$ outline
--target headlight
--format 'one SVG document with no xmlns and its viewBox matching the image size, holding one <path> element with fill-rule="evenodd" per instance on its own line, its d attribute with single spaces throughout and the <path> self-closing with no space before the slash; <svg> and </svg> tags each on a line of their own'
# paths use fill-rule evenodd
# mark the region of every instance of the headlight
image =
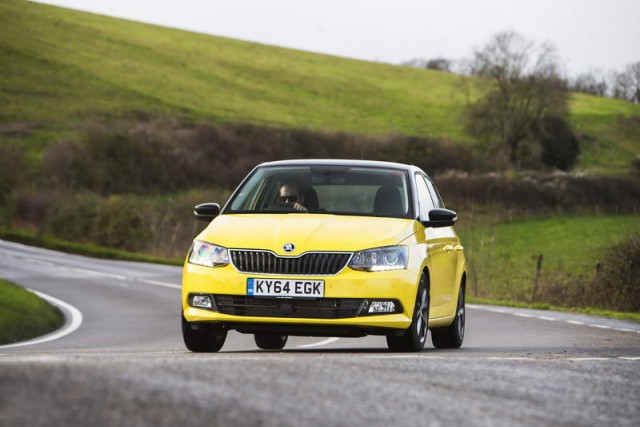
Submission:
<svg viewBox="0 0 640 427">
<path fill-rule="evenodd" d="M 406 246 L 392 246 L 372 249 L 357 252 L 354 254 L 348 266 L 355 270 L 374 272 L 375 271 L 383 271 L 407 269 L 408 250 Z"/>
<path fill-rule="evenodd" d="M 193 244 L 188 258 L 189 263 L 210 267 L 223 266 L 229 264 L 229 258 L 227 249 L 217 245 L 202 241 L 196 240 Z"/>
</svg>

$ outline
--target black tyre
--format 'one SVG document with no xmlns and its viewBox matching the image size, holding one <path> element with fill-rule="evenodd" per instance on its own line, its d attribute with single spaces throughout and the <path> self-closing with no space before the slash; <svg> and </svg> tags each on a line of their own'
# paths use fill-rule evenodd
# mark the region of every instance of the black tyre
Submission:
<svg viewBox="0 0 640 427">
<path fill-rule="evenodd" d="M 255 333 L 254 338 L 255 342 L 258 347 L 265 350 L 279 350 L 285 347 L 289 335 L 270 333 Z"/>
<path fill-rule="evenodd" d="M 222 347 L 226 339 L 227 331 L 222 329 L 217 328 L 212 325 L 199 324 L 197 329 L 194 329 L 194 325 L 190 324 L 182 315 L 182 330 L 184 343 L 189 350 L 193 352 L 218 352 Z"/>
<path fill-rule="evenodd" d="M 392 351 L 419 352 L 422 350 L 425 344 L 428 330 L 429 308 L 430 303 L 429 292 L 429 286 L 427 276 L 423 273 L 418 287 L 412 322 L 409 328 L 400 336 L 388 335 L 387 340 L 388 348 Z"/>
<path fill-rule="evenodd" d="M 435 348 L 460 348 L 463 342 L 465 330 L 465 288 L 464 283 L 460 287 L 456 315 L 453 322 L 450 326 L 439 328 L 435 328 L 431 330 L 432 342 Z"/>
</svg>

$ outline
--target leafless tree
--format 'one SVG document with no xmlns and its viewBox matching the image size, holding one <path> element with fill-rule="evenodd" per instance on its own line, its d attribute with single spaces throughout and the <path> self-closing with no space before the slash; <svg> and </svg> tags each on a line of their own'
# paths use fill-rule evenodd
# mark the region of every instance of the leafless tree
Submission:
<svg viewBox="0 0 640 427">
<path fill-rule="evenodd" d="M 607 95 L 609 86 L 606 78 L 596 71 L 590 71 L 579 75 L 571 82 L 570 87 L 571 91 L 583 93 L 603 97 Z"/>
<path fill-rule="evenodd" d="M 521 143 L 529 136 L 532 126 L 539 120 L 547 116 L 566 118 L 568 107 L 568 91 L 566 83 L 561 77 L 559 62 L 555 49 L 549 44 L 536 45 L 515 32 L 502 32 L 497 34 L 482 48 L 474 52 L 474 56 L 469 65 L 471 74 L 479 77 L 476 81 L 480 96 L 470 102 L 467 117 L 468 128 L 472 133 L 496 142 L 506 150 L 512 166 L 518 164 L 518 154 Z"/>
<path fill-rule="evenodd" d="M 640 61 L 633 63 L 626 66 L 624 71 L 619 73 L 615 74 L 613 88 L 613 97 L 623 99 L 635 103 L 640 103 Z"/>
</svg>

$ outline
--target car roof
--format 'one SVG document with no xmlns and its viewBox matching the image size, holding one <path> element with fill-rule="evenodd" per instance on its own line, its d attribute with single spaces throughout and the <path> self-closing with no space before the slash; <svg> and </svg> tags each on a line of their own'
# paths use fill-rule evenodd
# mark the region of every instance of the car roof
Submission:
<svg viewBox="0 0 640 427">
<path fill-rule="evenodd" d="M 284 160 L 261 163 L 258 167 L 269 166 L 348 166 L 352 166 L 380 168 L 387 168 L 400 169 L 410 171 L 418 171 L 423 172 L 421 169 L 415 166 L 400 163 L 368 160 L 342 159 L 296 159 L 292 160 Z"/>
</svg>

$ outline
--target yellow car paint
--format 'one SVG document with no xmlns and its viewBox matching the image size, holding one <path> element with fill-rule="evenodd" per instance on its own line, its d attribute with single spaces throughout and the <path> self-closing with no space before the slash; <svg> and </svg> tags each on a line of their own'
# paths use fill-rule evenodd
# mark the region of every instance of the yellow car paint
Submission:
<svg viewBox="0 0 640 427">
<path fill-rule="evenodd" d="M 461 276 L 465 268 L 463 254 L 455 250 L 445 250 L 445 246 L 459 245 L 459 240 L 452 227 L 426 230 L 415 220 L 310 214 L 248 215 L 226 215 L 218 217 L 196 238 L 231 249 L 255 249 L 268 250 L 277 254 L 295 257 L 310 251 L 327 251 L 352 252 L 366 249 L 400 244 L 409 247 L 408 269 L 378 272 L 356 271 L 346 267 L 335 276 L 294 276 L 276 275 L 280 278 L 311 280 L 315 278 L 325 280 L 325 298 L 395 298 L 400 300 L 404 309 L 404 314 L 367 316 L 345 319 L 271 318 L 232 316 L 187 306 L 187 298 L 190 293 L 245 295 L 247 278 L 271 278 L 275 276 L 239 272 L 230 264 L 223 267 L 210 268 L 185 262 L 183 276 L 182 299 L 185 318 L 189 321 L 206 321 L 269 322 L 319 324 L 341 324 L 397 328 L 407 328 L 411 320 L 420 272 L 426 270 L 452 279 L 431 283 L 431 298 L 430 327 L 439 326 L 450 322 L 454 313 Z M 282 244 L 296 240 L 296 249 L 290 253 L 283 252 Z"/>
</svg>

